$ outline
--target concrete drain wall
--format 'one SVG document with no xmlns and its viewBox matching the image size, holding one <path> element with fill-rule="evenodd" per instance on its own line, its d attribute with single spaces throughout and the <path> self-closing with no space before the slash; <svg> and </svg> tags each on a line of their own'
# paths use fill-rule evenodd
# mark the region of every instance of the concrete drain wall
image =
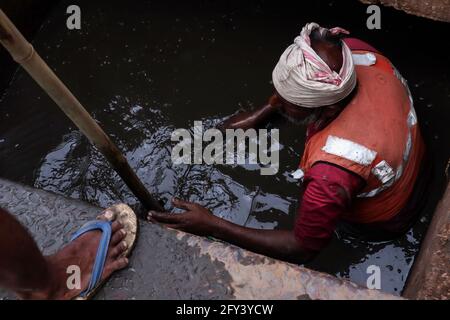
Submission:
<svg viewBox="0 0 450 320">
<path fill-rule="evenodd" d="M 410 273 L 404 294 L 405 297 L 413 299 L 439 299 L 446 300 L 450 299 L 450 276 L 449 272 L 450 254 L 450 182 L 440 203 L 435 212 L 418 256 Z"/>
<path fill-rule="evenodd" d="M 375 290 L 369 290 L 329 275 L 272 259 L 229 245 L 171 230 L 164 229 L 146 222 L 141 222 L 138 242 L 130 261 L 130 268 L 115 274 L 97 296 L 98 299 L 399 299 L 401 298 Z M 14 214 L 30 231 L 45 254 L 51 254 L 68 241 L 69 235 L 85 222 L 96 217 L 101 209 L 77 200 L 68 199 L 58 195 L 24 186 L 0 179 L 0 206 Z M 0 289 L 0 299 L 11 299 L 13 295 Z"/>
<path fill-rule="evenodd" d="M 362 2 L 368 4 L 382 4 L 386 6 L 390 6 L 395 8 L 395 9 L 404 11 L 407 13 L 427 18 L 446 22 L 450 22 L 450 0 L 426 0 L 428 1 L 420 0 L 359 0 Z"/>
</svg>

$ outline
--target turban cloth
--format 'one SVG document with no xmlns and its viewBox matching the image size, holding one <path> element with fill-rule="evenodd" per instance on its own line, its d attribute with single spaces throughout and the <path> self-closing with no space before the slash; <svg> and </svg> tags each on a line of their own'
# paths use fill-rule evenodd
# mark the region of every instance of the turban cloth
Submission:
<svg viewBox="0 0 450 320">
<path fill-rule="evenodd" d="M 310 33 L 317 28 L 322 35 L 328 31 L 332 34 L 344 33 L 348 34 L 348 32 L 340 28 L 334 28 L 329 30 L 321 27 L 315 23 L 307 23 L 299 36 L 295 38 L 294 43 L 288 47 L 282 55 L 272 74 L 273 83 L 278 93 L 286 100 L 296 105 L 303 107 L 312 108 L 329 105 L 339 102 L 350 94 L 356 86 L 357 79 L 352 57 L 351 51 L 346 44 L 342 41 L 342 50 L 343 62 L 342 67 L 339 73 L 332 70 L 317 54 L 311 47 Z"/>
</svg>

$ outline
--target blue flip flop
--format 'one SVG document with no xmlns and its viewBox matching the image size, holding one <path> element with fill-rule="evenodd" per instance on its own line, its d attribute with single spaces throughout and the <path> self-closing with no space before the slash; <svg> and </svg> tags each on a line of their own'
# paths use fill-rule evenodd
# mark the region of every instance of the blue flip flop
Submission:
<svg viewBox="0 0 450 320">
<path fill-rule="evenodd" d="M 100 240 L 89 283 L 86 289 L 82 291 L 76 299 L 81 300 L 87 300 L 94 296 L 101 286 L 106 280 L 102 281 L 101 277 L 103 272 L 111 238 L 112 232 L 111 226 L 113 221 L 119 221 L 127 233 L 124 240 L 127 244 L 127 250 L 121 255 L 124 257 L 128 257 L 135 244 L 137 234 L 138 222 L 136 215 L 130 207 L 124 204 L 119 204 L 105 210 L 102 215 L 102 220 L 96 220 L 88 222 L 72 235 L 70 241 L 74 241 L 85 233 L 96 230 L 100 230 L 102 233 Z"/>
<path fill-rule="evenodd" d="M 112 232 L 111 225 L 112 223 L 109 221 L 103 221 L 97 220 L 95 221 L 91 221 L 82 226 L 72 237 L 70 241 L 74 241 L 82 235 L 88 232 L 101 229 L 102 233 L 92 271 L 91 277 L 88 286 L 85 290 L 80 293 L 79 298 L 86 299 L 89 293 L 93 291 L 99 284 L 103 271 L 106 259 Z"/>
</svg>

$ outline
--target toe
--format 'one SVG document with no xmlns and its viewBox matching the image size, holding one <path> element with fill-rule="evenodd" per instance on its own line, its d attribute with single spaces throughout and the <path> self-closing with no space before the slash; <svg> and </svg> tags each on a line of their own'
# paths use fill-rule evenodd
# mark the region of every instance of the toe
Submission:
<svg viewBox="0 0 450 320">
<path fill-rule="evenodd" d="M 111 249 L 108 255 L 109 255 L 110 258 L 114 259 L 122 254 L 127 250 L 128 246 L 126 242 L 125 241 L 121 241 L 120 243 L 113 247 Z"/>
<path fill-rule="evenodd" d="M 110 243 L 111 246 L 116 246 L 119 242 L 125 238 L 127 233 L 126 232 L 124 229 L 120 229 L 112 235 Z"/>
<path fill-rule="evenodd" d="M 118 231 L 119 230 L 123 228 L 123 226 L 120 222 L 116 221 L 112 223 L 111 228 L 111 229 L 113 233 Z"/>
<path fill-rule="evenodd" d="M 127 267 L 127 266 L 129 262 L 128 258 L 121 258 L 119 259 L 114 261 L 111 265 L 112 270 L 119 270 L 124 268 Z"/>
<path fill-rule="evenodd" d="M 128 266 L 129 260 L 126 258 L 121 258 L 119 259 L 113 260 L 109 260 L 109 261 L 105 267 L 102 275 L 102 279 L 105 279 L 116 271 L 123 269 Z"/>
<path fill-rule="evenodd" d="M 115 216 L 113 211 L 109 209 L 105 209 L 107 210 L 103 211 L 101 215 L 96 218 L 102 220 L 107 221 L 113 221 L 114 217 Z"/>
</svg>

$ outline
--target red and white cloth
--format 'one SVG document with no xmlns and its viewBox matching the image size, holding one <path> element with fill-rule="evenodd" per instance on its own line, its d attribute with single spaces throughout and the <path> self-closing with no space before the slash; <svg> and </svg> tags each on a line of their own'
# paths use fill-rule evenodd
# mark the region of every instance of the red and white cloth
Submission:
<svg viewBox="0 0 450 320">
<path fill-rule="evenodd" d="M 294 39 L 294 43 L 285 50 L 274 70 L 272 76 L 274 85 L 278 93 L 286 100 L 301 107 L 314 108 L 333 104 L 342 100 L 352 92 L 356 85 L 357 80 L 351 50 L 343 41 L 342 46 L 343 64 L 339 73 L 332 70 L 317 54 L 311 47 L 310 35 L 313 30 L 317 29 L 322 33 L 328 31 L 334 34 L 344 33 L 349 34 L 346 30 L 337 27 L 329 30 L 321 27 L 315 23 L 308 23 L 302 30 L 300 35 Z"/>
</svg>

